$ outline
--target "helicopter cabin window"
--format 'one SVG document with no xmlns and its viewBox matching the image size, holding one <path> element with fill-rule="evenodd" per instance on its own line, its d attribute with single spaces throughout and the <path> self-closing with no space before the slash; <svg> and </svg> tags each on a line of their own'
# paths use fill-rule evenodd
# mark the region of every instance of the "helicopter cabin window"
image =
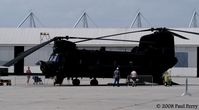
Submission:
<svg viewBox="0 0 199 110">
<path fill-rule="evenodd" d="M 58 54 L 51 54 L 50 59 L 49 57 L 49 61 L 54 61 L 54 62 L 58 60 Z"/>
<path fill-rule="evenodd" d="M 176 63 L 175 67 L 188 67 L 188 53 L 186 52 L 176 52 L 176 57 L 178 60 L 177 65 Z"/>
</svg>

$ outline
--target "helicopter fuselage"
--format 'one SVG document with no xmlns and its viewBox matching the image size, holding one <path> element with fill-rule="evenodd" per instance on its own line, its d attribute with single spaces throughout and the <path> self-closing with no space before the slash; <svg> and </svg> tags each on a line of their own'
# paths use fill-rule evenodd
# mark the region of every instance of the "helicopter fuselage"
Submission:
<svg viewBox="0 0 199 110">
<path fill-rule="evenodd" d="M 162 73 L 171 68 L 177 63 L 177 59 L 175 58 L 174 41 L 173 35 L 169 33 L 165 32 L 159 32 L 148 35 L 144 36 L 141 38 L 139 46 L 133 48 L 131 52 L 113 51 L 107 51 L 103 48 L 99 50 L 93 50 L 77 49 L 75 43 L 65 40 L 57 40 L 54 45 L 54 49 L 49 61 L 46 62 L 42 61 L 41 65 L 41 69 L 43 73 L 48 77 L 55 77 L 53 76 L 60 77 L 57 79 L 62 80 L 66 77 L 69 78 L 88 77 L 96 79 L 97 78 L 113 78 L 113 71 L 119 66 L 121 73 L 121 78 L 126 78 L 129 73 L 133 70 L 137 71 L 138 75 L 152 75 L 155 82 L 161 84 L 162 82 Z M 61 80 L 57 82 L 62 82 Z"/>
</svg>

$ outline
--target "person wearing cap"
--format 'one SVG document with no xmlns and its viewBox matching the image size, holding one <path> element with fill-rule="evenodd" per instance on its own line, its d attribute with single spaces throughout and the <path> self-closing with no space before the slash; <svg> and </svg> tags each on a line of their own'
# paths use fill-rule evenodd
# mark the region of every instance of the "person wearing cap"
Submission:
<svg viewBox="0 0 199 110">
<path fill-rule="evenodd" d="M 118 88 L 119 86 L 120 74 L 119 68 L 118 66 L 114 72 L 113 76 L 114 80 L 114 82 L 113 86 L 115 86 L 117 83 Z"/>
</svg>

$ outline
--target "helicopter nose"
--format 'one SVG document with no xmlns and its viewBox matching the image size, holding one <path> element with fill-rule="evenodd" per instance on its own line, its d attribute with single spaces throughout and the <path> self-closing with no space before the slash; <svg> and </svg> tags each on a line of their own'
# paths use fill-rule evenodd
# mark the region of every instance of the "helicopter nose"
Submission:
<svg viewBox="0 0 199 110">
<path fill-rule="evenodd" d="M 35 65 L 41 65 L 41 60 L 40 60 L 36 62 Z"/>
<path fill-rule="evenodd" d="M 54 65 L 50 62 L 46 61 L 48 62 L 40 61 L 41 65 L 40 63 L 40 69 L 42 72 L 42 74 L 44 74 L 46 78 L 51 78 L 55 76 L 56 74 L 54 73 L 56 73 L 54 69 L 53 70 Z"/>
<path fill-rule="evenodd" d="M 44 75 L 46 73 L 47 67 L 46 63 L 44 61 L 40 61 L 40 69 Z"/>
</svg>

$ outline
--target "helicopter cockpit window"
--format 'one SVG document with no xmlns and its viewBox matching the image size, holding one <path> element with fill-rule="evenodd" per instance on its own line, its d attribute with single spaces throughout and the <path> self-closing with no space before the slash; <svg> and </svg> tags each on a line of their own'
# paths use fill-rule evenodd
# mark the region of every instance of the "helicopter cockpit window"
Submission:
<svg viewBox="0 0 199 110">
<path fill-rule="evenodd" d="M 58 55 L 59 54 L 51 54 L 50 59 L 49 57 L 49 61 L 55 61 L 53 62 L 57 61 Z"/>
</svg>

